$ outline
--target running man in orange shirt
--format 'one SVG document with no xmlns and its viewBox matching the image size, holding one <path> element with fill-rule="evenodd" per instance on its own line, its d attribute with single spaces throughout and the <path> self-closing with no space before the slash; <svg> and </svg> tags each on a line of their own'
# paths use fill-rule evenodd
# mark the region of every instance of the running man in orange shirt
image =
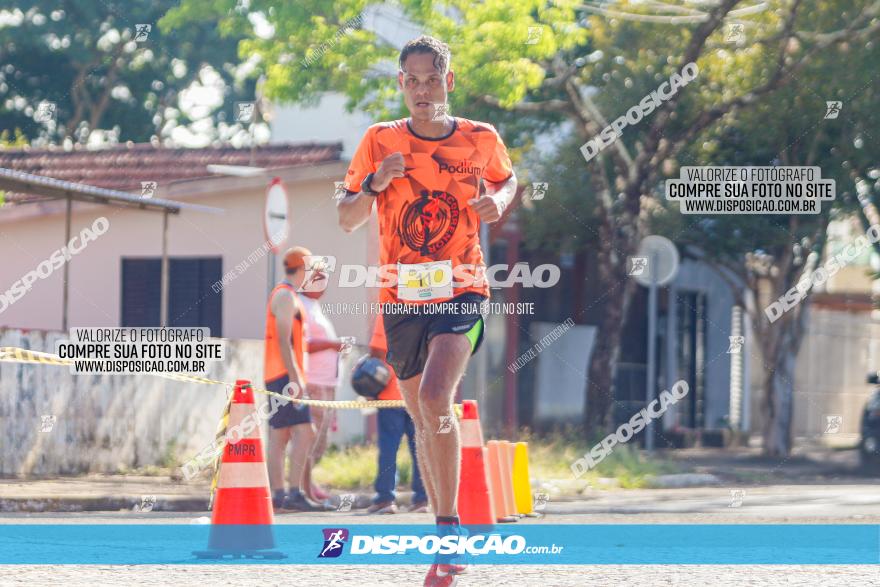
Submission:
<svg viewBox="0 0 880 587">
<path fill-rule="evenodd" d="M 452 410 L 454 392 L 470 357 L 482 341 L 483 319 L 478 304 L 489 297 L 479 240 L 480 223 L 498 221 L 516 193 L 516 180 L 504 143 L 491 125 L 447 115 L 448 95 L 455 87 L 448 45 L 425 35 L 406 44 L 400 53 L 398 81 L 410 118 L 371 125 L 357 149 L 343 184 L 349 195 L 338 202 L 339 223 L 344 230 L 351 232 L 367 221 L 375 203 L 379 217 L 380 266 L 397 266 L 396 285 L 382 288 L 380 302 L 418 304 L 412 313 L 383 313 L 388 345 L 388 360 L 399 377 L 405 403 L 416 427 L 418 452 L 422 475 L 437 523 L 438 534 L 461 533 L 457 511 L 457 495 L 460 473 L 460 441 L 458 425 Z M 439 557 L 427 575 L 425 585 L 450 586 L 465 567 Z M 453 427 L 449 433 L 437 433 L 443 423 L 451 420 Z M 435 306 L 446 301 L 452 305 Z"/>
</svg>

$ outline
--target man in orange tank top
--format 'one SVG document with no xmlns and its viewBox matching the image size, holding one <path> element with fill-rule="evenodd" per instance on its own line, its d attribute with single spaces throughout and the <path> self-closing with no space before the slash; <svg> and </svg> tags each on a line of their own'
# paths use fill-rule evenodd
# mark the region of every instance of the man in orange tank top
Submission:
<svg viewBox="0 0 880 587">
<path fill-rule="evenodd" d="M 306 398 L 305 361 L 306 344 L 305 311 L 295 292 L 301 287 L 305 275 L 304 258 L 312 253 L 303 247 L 295 247 L 286 251 L 283 258 L 285 277 L 271 292 L 267 307 L 264 364 L 265 389 L 296 398 Z M 270 484 L 273 494 L 273 505 L 276 510 L 303 511 L 324 511 L 324 507 L 310 500 L 303 489 L 310 487 L 310 457 L 316 437 L 308 406 L 289 402 L 280 405 L 270 417 L 267 463 Z M 284 489 L 284 461 L 286 446 L 292 441 L 293 445 L 291 454 L 290 491 L 286 495 Z"/>
<path fill-rule="evenodd" d="M 397 79 L 410 118 L 371 125 L 355 152 L 343 184 L 348 195 L 337 203 L 340 226 L 349 233 L 367 222 L 375 205 L 378 214 L 380 268 L 395 275 L 396 283 L 382 287 L 379 302 L 404 305 L 407 312 L 382 312 L 388 345 L 388 361 L 399 378 L 403 397 L 416 428 L 418 453 L 427 492 L 436 517 L 438 535 L 461 534 L 457 512 L 457 495 L 460 473 L 460 440 L 458 424 L 452 410 L 453 395 L 469 359 L 483 338 L 482 302 L 490 295 L 479 240 L 480 223 L 497 221 L 514 197 L 517 184 L 507 150 L 495 128 L 485 123 L 448 115 L 448 95 L 456 85 L 448 46 L 437 39 L 424 36 L 407 43 L 400 52 Z M 463 567 L 440 557 L 430 569 L 424 585 L 434 587 L 452 585 Z"/>
</svg>

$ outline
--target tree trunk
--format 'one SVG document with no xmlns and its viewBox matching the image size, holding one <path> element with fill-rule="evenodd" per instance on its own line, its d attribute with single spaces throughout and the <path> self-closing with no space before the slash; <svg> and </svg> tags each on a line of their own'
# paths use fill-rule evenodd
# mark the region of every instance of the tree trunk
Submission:
<svg viewBox="0 0 880 587">
<path fill-rule="evenodd" d="M 764 371 L 764 395 L 762 402 L 766 419 L 763 428 L 763 451 L 766 456 L 785 457 L 790 454 L 792 447 L 792 434 L 794 375 L 797 357 L 805 333 L 811 293 L 811 288 L 799 304 L 772 324 L 768 323 L 763 311 L 758 307 L 752 319 L 753 328 L 763 353 Z M 804 277 L 805 273 L 795 274 L 790 255 L 785 257 L 779 272 L 780 277 L 773 288 L 775 299 Z M 813 239 L 813 249 L 817 254 L 810 271 L 810 275 L 824 263 L 824 252 L 830 215 L 826 213 L 822 218 L 818 229 Z M 792 229 L 797 221 L 795 216 L 792 220 Z M 754 291 L 755 300 L 759 299 L 758 292 Z"/>
<path fill-rule="evenodd" d="M 624 238 L 623 235 L 636 235 L 636 227 L 619 225 L 620 216 L 599 213 L 598 249 L 596 253 L 597 263 L 598 291 L 603 292 L 602 317 L 600 321 L 588 370 L 588 385 L 584 420 L 586 437 L 605 434 L 612 424 L 612 408 L 614 401 L 614 382 L 625 318 L 636 283 L 627 274 L 627 255 L 631 255 L 638 243 L 638 238 Z"/>
<path fill-rule="evenodd" d="M 793 408 L 793 396 L 794 390 L 793 375 L 796 352 L 789 349 L 779 349 L 779 356 L 770 369 L 764 369 L 764 382 L 765 394 L 763 399 L 764 411 L 766 416 L 763 433 L 764 454 L 773 457 L 784 457 L 789 455 L 792 447 L 792 436 L 791 431 Z"/>
<path fill-rule="evenodd" d="M 796 361 L 806 328 L 809 299 L 802 300 L 800 307 L 792 310 L 795 314 L 789 319 L 783 319 L 778 326 L 781 330 L 772 340 L 771 345 L 767 345 L 764 357 L 765 363 L 764 382 L 765 392 L 763 403 L 766 418 L 763 431 L 764 455 L 778 457 L 788 456 L 792 448 L 792 427 L 794 382 Z"/>
<path fill-rule="evenodd" d="M 585 426 L 587 437 L 596 434 L 601 435 L 611 427 L 611 410 L 613 403 L 613 381 L 618 357 L 623 324 L 623 286 L 618 286 L 619 291 L 610 293 L 608 301 L 605 305 L 602 319 L 599 325 L 588 371 L 588 383 Z"/>
</svg>

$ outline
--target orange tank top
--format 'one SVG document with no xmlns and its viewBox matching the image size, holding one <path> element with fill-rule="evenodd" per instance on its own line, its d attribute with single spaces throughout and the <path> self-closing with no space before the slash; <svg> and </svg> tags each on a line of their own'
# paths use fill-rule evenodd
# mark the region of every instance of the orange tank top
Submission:
<svg viewBox="0 0 880 587">
<path fill-rule="evenodd" d="M 304 361 L 305 345 L 304 328 L 305 310 L 292 285 L 286 282 L 281 282 L 270 293 L 267 310 L 265 337 L 264 368 L 264 381 L 270 382 L 289 375 L 282 359 L 276 328 L 276 319 L 271 310 L 272 299 L 279 290 L 288 289 L 293 295 L 296 313 L 293 323 L 291 339 L 295 360 L 301 375 L 305 380 L 305 370 Z"/>
</svg>

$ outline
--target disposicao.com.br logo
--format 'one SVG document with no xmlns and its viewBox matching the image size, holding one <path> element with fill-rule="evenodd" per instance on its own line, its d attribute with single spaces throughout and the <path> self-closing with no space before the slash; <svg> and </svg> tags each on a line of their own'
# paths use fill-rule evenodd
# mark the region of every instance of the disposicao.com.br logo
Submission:
<svg viewBox="0 0 880 587">
<path fill-rule="evenodd" d="M 450 285 L 457 288 L 481 287 L 487 284 L 492 288 L 508 288 L 518 285 L 525 288 L 549 288 L 558 284 L 561 278 L 561 268 L 553 264 L 542 264 L 532 267 L 527 263 L 482 265 L 465 263 L 452 265 L 451 261 L 445 261 L 413 265 L 389 264 L 381 265 L 337 264 L 337 257 L 326 255 L 304 256 L 305 275 L 300 291 L 324 291 L 328 286 L 331 274 L 336 274 L 338 288 L 360 288 L 369 287 L 392 288 L 399 286 L 398 280 L 402 267 L 410 270 L 399 281 L 408 287 L 441 287 Z"/>
<path fill-rule="evenodd" d="M 324 537 L 324 541 L 322 549 L 317 558 L 337 558 L 342 554 L 344 545 L 349 536 L 349 530 L 342 528 L 326 528 L 322 530 Z"/>
<path fill-rule="evenodd" d="M 350 542 L 349 555 L 404 555 L 411 554 L 434 555 L 483 555 L 560 554 L 564 546 L 528 546 L 524 537 L 520 535 L 480 534 L 470 536 L 456 534 L 443 536 L 431 535 L 350 535 L 350 541 L 347 529 L 324 529 L 324 546 L 318 557 L 322 558 L 339 556 L 346 541 Z"/>
</svg>

